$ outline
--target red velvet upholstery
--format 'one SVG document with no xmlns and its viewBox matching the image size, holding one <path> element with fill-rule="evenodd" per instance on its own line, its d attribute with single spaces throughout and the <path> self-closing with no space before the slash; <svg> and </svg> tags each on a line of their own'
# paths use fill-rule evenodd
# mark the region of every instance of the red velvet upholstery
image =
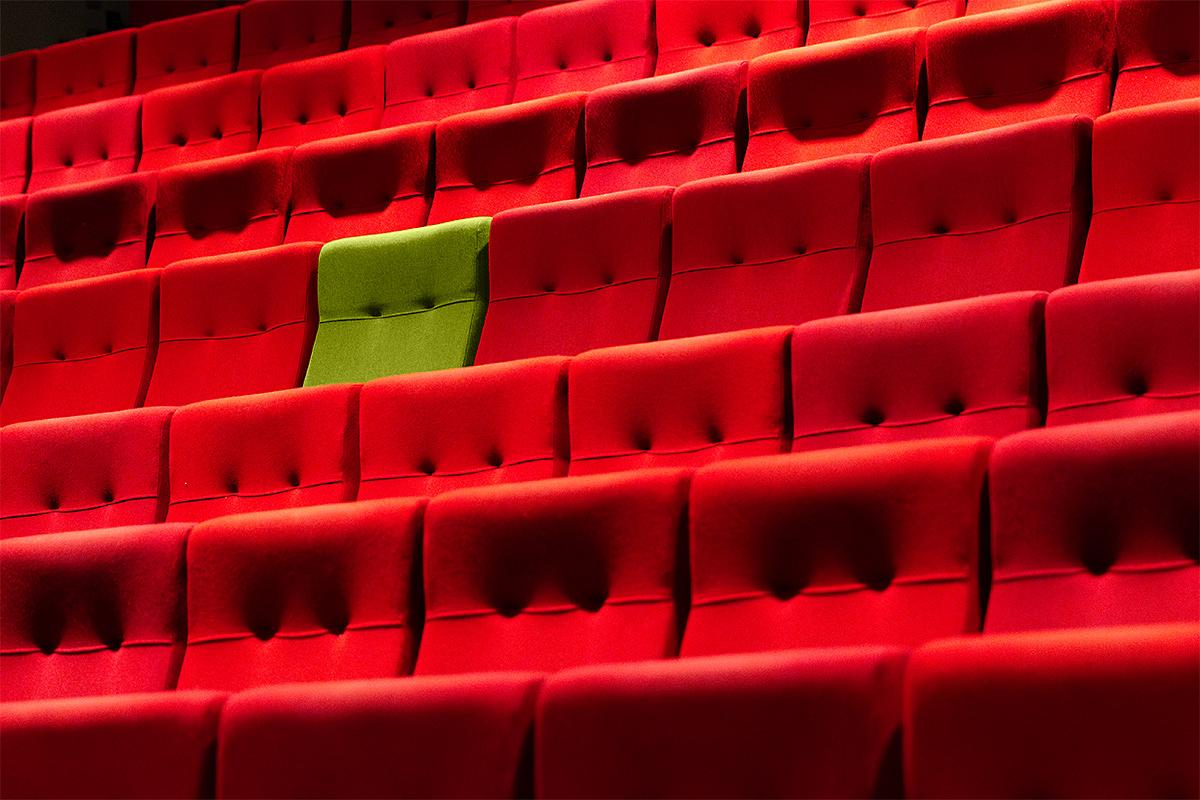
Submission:
<svg viewBox="0 0 1200 800">
<path fill-rule="evenodd" d="M 15 301 L 18 294 L 15 290 L 0 290 L 0 397 L 6 387 L 12 369 L 12 320 Z M 0 215 L 5 208 L 0 204 Z M 4 274 L 0 272 L 0 278 Z"/>
<path fill-rule="evenodd" d="M 1112 106 L 1114 110 L 1185 98 L 1200 97 L 1200 4 L 1194 0 L 1181 0 L 1177 2 L 1152 2 L 1148 0 L 1118 0 L 1116 12 L 1116 38 L 1118 69 Z"/>
<path fill-rule="evenodd" d="M 922 137 L 929 139 L 1058 115 L 1078 114 L 1093 118 L 1108 111 L 1112 89 L 1111 68 L 1114 56 L 1113 10 L 1109 0 L 1065 0 L 944 22 L 928 30 L 927 63 L 929 86 L 929 106 Z"/>
<path fill-rule="evenodd" d="M 346 3 L 342 0 L 251 0 L 240 7 L 239 69 L 264 69 L 280 64 L 312 58 L 336 52 L 341 49 L 343 37 L 343 20 Z"/>
<path fill-rule="evenodd" d="M 0 736 L 4 737 L 6 757 L 0 767 L 0 782 L 11 796 L 71 798 L 121 797 L 130 798 L 178 798 L 211 796 L 219 712 L 226 696 L 215 692 L 159 692 L 117 697 L 84 698 L 0 705 Z"/>
<path fill-rule="evenodd" d="M 722 459 L 776 453 L 785 448 L 784 405 L 789 328 L 775 328 L 597 350 L 576 357 L 569 366 L 569 419 L 571 431 L 571 475 L 576 475 L 659 466 L 698 466 Z"/>
<path fill-rule="evenodd" d="M 447 117 L 438 124 L 436 134 L 436 188 L 428 224 L 478 216 L 491 216 L 505 209 L 577 197 L 577 174 L 584 168 L 580 161 L 583 104 L 586 94 L 576 93 Z"/>
<path fill-rule="evenodd" d="M 1200 620 L 1200 565 L 1196 549 L 1196 532 L 1200 527 L 1200 412 L 1183 412 L 1033 431 L 1003 440 L 996 447 L 990 469 L 993 557 L 993 582 L 984 630 L 990 633 L 1046 628 L 1067 628 Z"/>
<path fill-rule="evenodd" d="M 675 597 L 678 540 L 684 523 L 689 473 L 682 470 L 658 470 L 467 489 L 433 498 L 426 513 L 424 549 L 425 625 L 415 673 L 432 674 L 498 670 L 553 670 L 587 664 L 669 657 L 677 652 L 679 630 Z"/>
<path fill-rule="evenodd" d="M 37 51 L 35 75 L 36 93 L 34 112 L 40 115 L 48 111 L 125 96 L 132 90 L 134 70 L 134 30 L 122 30 L 73 40 Z"/>
<path fill-rule="evenodd" d="M 238 694 L 227 707 L 222 719 L 218 794 L 224 798 L 363 797 L 509 797 L 516 787 L 528 785 L 528 740 L 532 729 L 535 703 L 543 678 L 530 673 L 506 673 L 491 675 L 449 676 L 314 684 L 265 688 Z"/>
<path fill-rule="evenodd" d="M 670 259 L 671 189 L 651 188 L 599 197 L 560 202 L 501 212 L 492 222 L 489 245 L 489 305 L 475 362 L 479 364 L 545 355 L 573 355 L 593 348 L 654 340 L 662 313 Z"/>
<path fill-rule="evenodd" d="M 467 15 L 466 20 L 468 24 L 501 17 L 518 16 L 532 10 L 557 4 L 568 0 L 467 0 Z"/>
<path fill-rule="evenodd" d="M 550 677 L 538 706 L 536 759 L 538 796 L 567 798 L 600 797 L 900 797 L 900 772 L 896 744 L 900 731 L 902 675 L 907 654 L 897 649 L 860 648 L 806 651 L 588 667 Z"/>
<path fill-rule="evenodd" d="M 222 517 L 196 526 L 188 543 L 187 647 L 179 679 L 179 688 L 214 688 L 234 690 L 276 683 L 393 676 L 409 672 L 416 644 L 409 617 L 419 570 L 416 553 L 425 501 L 415 500 L 333 505 Z"/>
<path fill-rule="evenodd" d="M 520 101 L 577 91 L 588 91 L 613 84 L 647 77 L 653 74 L 654 64 L 653 4 L 649 0 L 580 0 L 534 10 L 522 16 L 516 24 L 516 47 L 515 100 Z"/>
<path fill-rule="evenodd" d="M 871 212 L 874 244 L 863 301 L 863 310 L 875 310 L 1023 290 L 1052 290 L 1074 281 L 1079 269 L 1089 212 L 1089 121 L 1079 117 L 1063 117 L 973 135 L 901 146 L 875 156 L 871 168 Z"/>
<path fill-rule="evenodd" d="M 178 262 L 162 272 L 160 291 L 159 347 L 145 402 L 149 405 L 179 405 L 216 398 L 300 387 L 304 376 L 317 323 L 315 284 L 320 244 L 304 243 Z"/>
<path fill-rule="evenodd" d="M 22 193 L 25 189 L 28 178 L 30 155 L 30 135 L 32 124 L 32 117 L 0 121 L 0 197 Z"/>
<path fill-rule="evenodd" d="M 702 178 L 738 172 L 736 132 L 740 106 L 744 103 L 747 63 L 735 62 L 613 86 L 591 92 L 586 105 L 587 167 L 581 194 L 586 196 L 648 186 L 677 185 Z"/>
<path fill-rule="evenodd" d="M 918 85 L 924 58 L 924 30 L 909 29 L 819 46 L 805 47 L 756 59 L 749 65 L 747 101 L 749 140 L 743 169 L 753 170 L 854 153 L 870 153 L 918 140 Z"/>
<path fill-rule="evenodd" d="M 1200 704 L 1200 631 L 1194 624 L 985 637 L 938 642 L 913 654 L 907 675 L 905 726 L 906 791 L 912 797 L 948 798 L 1034 795 L 1064 798 L 1196 796 L 1200 790 L 1195 754 L 1200 751 L 1200 724 L 1194 711 Z"/>
<path fill-rule="evenodd" d="M 33 113 L 35 90 L 34 86 L 36 55 L 35 51 L 22 51 L 9 54 L 0 59 L 0 119 L 6 120 L 27 116 Z"/>
<path fill-rule="evenodd" d="M 1097 120 L 1094 129 L 1092 185 L 1093 189 L 1092 217 L 1079 278 L 1085 281 L 1200 267 L 1200 100 L 1186 100 L 1108 114 Z"/>
<path fill-rule="evenodd" d="M 352 0 L 350 4 L 350 27 L 349 48 L 356 48 L 369 45 L 386 44 L 396 39 L 454 27 L 460 24 L 465 12 L 463 0 Z"/>
<path fill-rule="evenodd" d="M 141 97 L 123 97 L 118 99 L 38 115 L 33 121 L 28 192 L 127 174 L 136 171 L 138 158 Z"/>
<path fill-rule="evenodd" d="M 981 624 L 978 548 L 983 494 L 991 441 L 983 438 L 946 438 L 724 462 L 699 470 L 693 482 L 690 508 L 692 605 L 680 654 L 685 656 L 822 646 L 879 645 L 913 646 L 942 636 L 978 632 Z"/>
<path fill-rule="evenodd" d="M 207 401 L 180 408 L 172 422 L 170 450 L 171 497 L 167 516 L 171 521 L 201 520 L 232 513 L 299 507 L 354 499 L 357 480 L 357 415 L 359 386 L 355 385 L 332 385 Z"/>
<path fill-rule="evenodd" d="M 1043 293 L 1026 292 L 821 320 L 799 327 L 792 337 L 792 396 L 794 416 L 794 451 L 945 436 L 1004 436 L 1041 423 Z"/>
<path fill-rule="evenodd" d="M 864 36 L 906 28 L 926 28 L 939 22 L 961 16 L 964 12 L 965 0 L 878 0 L 810 0 L 808 7 L 809 17 L 807 39 L 809 45 Z"/>
<path fill-rule="evenodd" d="M 139 170 L 156 170 L 207 159 L 250 152 L 256 149 L 258 141 L 258 107 L 262 72 L 246 71 L 222 77 L 153 91 L 144 96 L 142 111 L 142 153 Z"/>
<path fill-rule="evenodd" d="M 660 336 L 664 339 L 771 325 L 790 324 L 858 310 L 869 254 L 870 237 L 867 189 L 869 159 L 864 156 L 847 156 L 805 165 L 714 178 L 686 184 L 676 191 L 673 204 L 672 273 Z"/>
<path fill-rule="evenodd" d="M 170 168 L 159 173 L 156 238 L 149 258 L 149 266 L 160 267 L 181 259 L 229 253 L 283 244 L 286 216 L 291 186 L 291 148 L 277 148 Z"/>
<path fill-rule="evenodd" d="M 566 425 L 566 359 L 545 358 L 496 365 L 420 373 L 371 381 L 363 386 L 361 398 L 360 439 L 361 474 L 358 499 L 400 496 L 430 496 L 458 488 L 553 477 L 565 474 L 567 457 Z"/>
<path fill-rule="evenodd" d="M 326 138 L 374 130 L 379 127 L 384 103 L 384 46 L 374 46 L 273 67 L 263 74 L 261 92 L 262 131 L 259 148 L 294 145 Z"/>
<path fill-rule="evenodd" d="M 804 14 L 807 3 L 797 0 L 745 0 L 736 4 L 719 0 L 663 0 L 656 5 L 657 58 L 655 72 L 661 75 L 728 61 L 748 60 L 775 51 L 800 47 L 804 42 Z"/>
<path fill-rule="evenodd" d="M 236 7 L 227 7 L 206 12 L 178 17 L 142 26 L 137 30 L 135 94 L 141 94 L 164 87 L 222 76 L 234 70 L 239 12 Z"/>
<path fill-rule="evenodd" d="M 1052 294 L 1046 308 L 1046 337 L 1049 404 L 1047 425 L 1054 425 L 1200 408 L 1200 270 L 1073 285 Z"/>
<path fill-rule="evenodd" d="M 386 55 L 386 99 L 382 122 L 385 127 L 416 122 L 437 120 L 450 115 L 507 104 L 511 101 L 513 88 L 515 20 L 502 19 L 398 40 L 387 47 Z"/>
<path fill-rule="evenodd" d="M 426 123 L 357 134 L 308 143 L 295 149 L 293 164 L 292 208 L 285 240 L 289 242 L 320 241 L 394 231 L 423 226 L 427 219 L 431 199 L 428 194 L 434 126 Z"/>
<path fill-rule="evenodd" d="M 22 290 L 16 301 L 13 323 L 14 353 L 12 373 L 0 407 L 0 424 L 134 408 L 142 404 L 154 358 L 157 335 L 158 273 L 140 270 L 98 278 Z"/>
<path fill-rule="evenodd" d="M 136 525 L 162 521 L 166 508 L 168 427 L 173 409 L 147 408 L 7 425 L 0 429 L 0 445 L 5 453 L 0 468 L 0 538 L 64 531 Z"/>
<path fill-rule="evenodd" d="M 53 283 L 141 269 L 147 265 L 147 242 L 156 193 L 156 182 L 154 174 L 134 174 L 90 183 L 45 190 L 29 196 L 26 206 L 25 231 L 25 256 L 19 284 L 22 289 Z"/>
<path fill-rule="evenodd" d="M 24 249 L 21 247 L 26 201 L 25 195 L 16 195 L 0 199 L 0 293 L 15 289 L 17 282 L 17 269 L 19 253 Z M 4 384 L 0 381 L 0 394 Z M 11 318 L 6 324 L 11 325 Z"/>
<path fill-rule="evenodd" d="M 4 539 L 0 544 L 0 647 L 5 672 L 0 694 L 4 701 L 163 690 L 173 688 L 183 645 L 183 580 L 187 525 L 150 525 Z M 11 757 L 6 740 L 6 762 Z"/>
</svg>

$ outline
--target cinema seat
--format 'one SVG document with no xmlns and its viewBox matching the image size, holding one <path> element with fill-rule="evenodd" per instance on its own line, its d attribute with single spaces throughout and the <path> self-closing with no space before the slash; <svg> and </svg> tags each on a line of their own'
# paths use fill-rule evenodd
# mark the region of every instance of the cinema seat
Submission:
<svg viewBox="0 0 1200 800">
<path fill-rule="evenodd" d="M 531 673 L 504 673 L 492 675 L 444 676 L 270 687 L 237 694 L 222 716 L 218 794 L 227 798 L 282 798 L 310 795 L 329 797 L 507 797 L 529 783 L 529 747 L 535 704 L 543 676 Z"/>
<path fill-rule="evenodd" d="M 261 99 L 262 131 L 259 142 L 260 148 L 296 145 L 321 139 L 373 130 L 379 128 L 384 102 L 384 47 L 375 46 L 277 66 L 266 71 L 262 76 Z"/>
<path fill-rule="evenodd" d="M 352 49 L 370 45 L 387 44 L 397 39 L 455 27 L 460 24 L 464 11 L 464 3 L 460 0 L 376 0 L 365 2 L 355 1 L 349 3 L 350 19 L 349 47 Z"/>
<path fill-rule="evenodd" d="M 64 531 L 148 524 L 164 519 L 167 478 L 167 432 L 173 409 L 149 408 L 7 425 L 0 429 L 0 443 L 6 457 L 0 467 L 0 539 Z"/>
<path fill-rule="evenodd" d="M 156 348 L 158 274 L 147 269 L 97 278 L 22 290 L 16 300 L 13 318 L 14 355 L 12 373 L 0 407 L 0 424 L 134 408 L 142 404 Z"/>
<path fill-rule="evenodd" d="M 239 69 L 264 69 L 277 65 L 321 56 L 339 51 L 343 41 L 343 20 L 346 3 L 341 0 L 254 0 L 239 7 Z"/>
<path fill-rule="evenodd" d="M 156 192 L 155 175 L 135 174 L 90 183 L 45 190 L 28 196 L 25 218 L 25 255 L 19 285 L 22 290 L 46 284 L 96 277 L 144 268 L 147 264 L 147 241 Z"/>
<path fill-rule="evenodd" d="M 321 249 L 317 288 L 320 320 L 305 381 L 305 386 L 362 381 L 388 376 L 471 365 L 486 309 L 488 219 L 476 218 L 406 231 L 336 240 Z"/>
<path fill-rule="evenodd" d="M 578 475 L 661 466 L 697 467 L 720 459 L 779 453 L 785 446 L 784 407 L 787 349 L 791 329 L 773 328 L 590 351 L 572 360 L 569 366 L 570 475 Z"/>
<path fill-rule="evenodd" d="M 511 101 L 513 88 L 515 20 L 506 18 L 397 40 L 387 47 L 385 99 L 382 126 L 387 127 L 415 122 L 434 121 L 450 115 L 503 105 Z"/>
<path fill-rule="evenodd" d="M 1046 357 L 1049 397 L 1048 426 L 1200 408 L 1200 271 L 1180 272 L 1098 282 L 1065 288 L 1052 294 L 1046 308 Z"/>
<path fill-rule="evenodd" d="M 809 20 L 808 24 L 807 45 L 866 36 L 906 28 L 927 28 L 933 24 L 964 15 L 965 0 L 821 0 L 808 3 Z"/>
<path fill-rule="evenodd" d="M 1200 524 L 1200 412 L 1181 412 L 1027 432 L 1001 441 L 993 454 L 990 470 L 993 562 L 993 580 L 985 627 L 987 633 L 1200 620 L 1200 566 L 1195 549 L 1195 532 Z"/>
<path fill-rule="evenodd" d="M 949 436 L 1004 436 L 1041 424 L 1043 293 L 1023 292 L 874 313 L 817 320 L 797 328 L 792 338 L 792 397 L 794 417 L 793 451 Z"/>
<path fill-rule="evenodd" d="M 28 192 L 127 174 L 136 171 L 139 149 L 141 97 L 123 97 L 118 99 L 40 114 L 33 121 Z"/>
<path fill-rule="evenodd" d="M 1013 796 L 1032 793 L 1063 798 L 1196 796 L 1200 791 L 1195 755 L 1200 749 L 1200 725 L 1194 712 L 1200 701 L 1200 630 L 1194 625 L 1164 625 L 957 639 L 932 644 L 912 654 L 906 679 L 905 746 L 906 793 L 914 797 L 946 798 Z"/>
<path fill-rule="evenodd" d="M 5 678 L 0 693 L 4 701 L 155 691 L 173 688 L 183 644 L 182 620 L 184 559 L 188 525 L 148 525 L 25 537 L 0 541 L 0 611 L 0 645 L 3 649 Z M 6 739 L 6 762 L 11 757 Z"/>
<path fill-rule="evenodd" d="M 1114 57 L 1113 5 L 1105 0 L 1062 0 L 943 22 L 929 29 L 927 40 L 928 108 L 922 138 L 931 139 L 1068 114 L 1094 118 L 1108 111 L 1112 88 L 1111 69 Z"/>
<path fill-rule="evenodd" d="M 582 197 L 635 188 L 665 185 L 675 186 L 690 181 L 738 171 L 738 144 L 735 137 L 739 113 L 745 102 L 746 62 L 734 62 L 612 86 L 591 92 L 586 104 L 587 166 L 581 192 Z"/>
<path fill-rule="evenodd" d="M 873 248 L 862 305 L 868 311 L 1024 290 L 1050 291 L 1073 281 L 1078 273 L 1089 217 L 1089 121 L 1079 117 L 1063 117 L 966 136 L 900 146 L 875 156 L 871 165 L 871 208 Z"/>
<path fill-rule="evenodd" d="M 650 0 L 580 0 L 532 10 L 519 18 L 516 29 L 515 101 L 521 101 L 579 91 L 587 91 L 652 75 L 654 68 L 654 39 L 653 6 Z"/>
<path fill-rule="evenodd" d="M 258 145 L 259 103 L 261 72 L 251 70 L 226 76 L 148 92 L 143 98 L 141 127 L 142 149 L 139 170 L 158 170 L 182 164 L 250 152 Z"/>
<path fill-rule="evenodd" d="M 1179 2 L 1151 2 L 1147 0 L 1119 0 L 1116 7 L 1116 47 L 1118 68 L 1112 110 L 1118 110 L 1156 103 L 1200 96 L 1200 3 L 1190 0 Z"/>
<path fill-rule="evenodd" d="M 188 798 L 205 796 L 205 787 L 213 786 L 218 717 L 226 695 L 213 692 L 157 692 L 133 695 L 0 704 L 0 736 L 4 737 L 6 757 L 0 767 L 0 782 L 12 796 L 69 798 L 120 797 Z"/>
<path fill-rule="evenodd" d="M 651 188 L 598 197 L 552 203 L 501 212 L 493 221 L 489 253 L 489 305 L 475 363 L 488 363 L 547 355 L 571 355 L 599 347 L 650 341 L 656 337 L 666 291 L 670 257 L 671 189 Z"/>
<path fill-rule="evenodd" d="M 511 670 L 551 671 L 579 665 L 670 657 L 677 652 L 679 624 L 675 599 L 679 537 L 684 520 L 689 473 L 682 470 L 657 470 L 584 478 L 560 479 L 462 490 L 433 498 L 426 512 L 424 545 L 425 625 L 415 670 L 418 675 Z"/>
<path fill-rule="evenodd" d="M 434 125 L 425 123 L 310 142 L 295 149 L 293 164 L 292 206 L 285 240 L 289 242 L 325 242 L 336 239 L 402 230 L 423 226 L 427 220 L 431 198 L 429 192 Z"/>
<path fill-rule="evenodd" d="M 1093 214 L 1080 271 L 1080 282 L 1150 273 L 1200 268 L 1200 100 L 1185 100 L 1107 114 L 1096 121 L 1092 157 Z"/>
<path fill-rule="evenodd" d="M 0 122 L 0 196 L 18 195 L 24 192 L 28 178 L 30 155 L 30 135 L 32 124 L 32 118 L 20 118 Z"/>
<path fill-rule="evenodd" d="M 774 51 L 801 47 L 804 42 L 804 15 L 807 3 L 775 0 L 746 0 L 740 3 L 712 2 L 708 0 L 674 0 L 661 3 L 656 9 L 657 60 L 654 73 L 661 75 L 729 61 L 749 60 Z"/>
<path fill-rule="evenodd" d="M 496 365 L 415 374 L 372 381 L 363 386 L 360 404 L 360 500 L 402 496 L 432 496 L 454 489 L 562 476 L 566 471 L 566 358 L 542 358 Z"/>
<path fill-rule="evenodd" d="M 23 254 L 23 237 L 26 197 L 22 194 L 0 199 L 0 291 L 6 292 L 15 289 L 17 282 L 18 264 Z"/>
<path fill-rule="evenodd" d="M 528 11 L 558 4 L 568 0 L 467 0 L 467 10 L 466 23 L 470 24 L 496 18 L 522 15 Z"/>
<path fill-rule="evenodd" d="M 424 499 L 336 505 L 228 516 L 202 523 L 194 529 L 188 543 L 187 647 L 179 678 L 179 687 L 236 690 L 277 683 L 395 676 L 409 672 L 416 643 L 410 618 L 419 567 L 415 552 L 425 503 Z"/>
<path fill-rule="evenodd" d="M 574 93 L 447 117 L 438 124 L 436 134 L 436 185 L 429 224 L 477 216 L 492 216 L 506 209 L 575 198 L 578 194 L 578 175 L 584 170 L 581 161 L 582 114 L 586 94 Z"/>
<path fill-rule="evenodd" d="M 568 798 L 613 797 L 901 797 L 899 763 L 894 751 L 900 732 L 902 676 L 907 652 L 889 648 L 846 648 L 587 667 L 565 671 L 548 679 L 537 709 L 535 757 L 538 796 Z"/>
<path fill-rule="evenodd" d="M 674 194 L 672 270 L 660 337 L 665 339 L 781 324 L 792 324 L 858 310 L 869 256 L 868 157 L 848 156 L 803 165 L 707 179 L 682 185 Z"/>
<path fill-rule="evenodd" d="M 18 292 L 11 290 L 0 290 L 0 398 L 2 396 L 11 372 L 13 355 L 12 348 L 12 319 L 15 302 Z M 0 213 L 4 208 L 0 206 Z"/>
<path fill-rule="evenodd" d="M 345 501 L 355 497 L 357 478 L 357 429 L 358 385 L 336 386 L 289 390 L 250 396 L 212 400 L 181 407 L 172 422 L 170 445 L 170 502 L 167 514 L 168 521 L 199 521 L 228 514 L 290 508 Z"/>
<path fill-rule="evenodd" d="M 58 109 L 126 96 L 133 87 L 135 30 L 122 30 L 82 38 L 51 46 L 38 51 L 36 56 L 34 113 L 39 115 Z"/>
<path fill-rule="evenodd" d="M 28 116 L 33 113 L 35 91 L 34 84 L 36 55 L 36 51 L 21 51 L 0 57 L 0 119 L 6 120 Z"/>
<path fill-rule="evenodd" d="M 754 170 L 855 153 L 871 153 L 918 140 L 918 90 L 924 57 L 924 30 L 908 29 L 819 46 L 799 48 L 758 58 L 749 64 L 747 102 L 749 137 L 743 170 Z"/>
<path fill-rule="evenodd" d="M 177 262 L 162 272 L 160 283 L 158 350 L 145 401 L 146 405 L 181 405 L 209 399 L 295 388 L 302 383 L 316 326 L 316 271 L 320 244 L 305 243 Z"/>
<path fill-rule="evenodd" d="M 238 155 L 164 169 L 158 173 L 157 231 L 148 261 L 150 267 L 162 267 L 178 260 L 270 247 L 283 243 L 291 184 L 292 148 L 275 148 L 270 150 Z"/>
<path fill-rule="evenodd" d="M 144 25 L 137 29 L 136 54 L 136 75 L 133 94 L 142 94 L 164 87 L 214 78 L 233 72 L 235 66 L 239 10 L 235 7 L 225 7 L 206 12 L 186 15 Z"/>
</svg>

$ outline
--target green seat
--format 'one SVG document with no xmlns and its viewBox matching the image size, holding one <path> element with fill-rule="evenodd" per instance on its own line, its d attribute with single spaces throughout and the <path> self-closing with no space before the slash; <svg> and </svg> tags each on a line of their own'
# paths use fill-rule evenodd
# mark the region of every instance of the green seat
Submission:
<svg viewBox="0 0 1200 800">
<path fill-rule="evenodd" d="M 405 231 L 335 240 L 323 246 L 319 257 L 318 274 L 319 323 L 305 380 L 305 386 L 365 381 L 379 377 L 472 365 L 487 305 L 487 249 L 490 227 L 490 218 L 471 218 Z"/>
</svg>

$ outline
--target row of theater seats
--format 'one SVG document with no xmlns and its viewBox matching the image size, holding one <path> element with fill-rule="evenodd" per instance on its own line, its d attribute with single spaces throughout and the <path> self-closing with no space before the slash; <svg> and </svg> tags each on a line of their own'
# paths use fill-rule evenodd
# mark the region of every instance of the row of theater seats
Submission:
<svg viewBox="0 0 1200 800">
<path fill-rule="evenodd" d="M 13 424 L 0 428 L 0 514 L 4 538 L 48 532 L 154 522 L 200 520 L 238 512 L 400 496 L 431 495 L 462 487 L 658 466 L 697 466 L 729 458 L 958 435 L 1003 436 L 1033 427 L 1157 414 L 1200 407 L 1200 273 L 1192 271 L 1071 287 L 1052 294 L 1020 293 L 816 321 L 796 328 L 773 328 L 590 351 L 572 359 L 552 357 L 206 401 L 173 408 L 154 407 Z M 137 348 L 92 385 L 88 361 L 73 370 L 52 363 L 44 370 L 60 394 L 136 395 L 153 361 Z M 175 376 L 183 386 L 223 380 L 234 370 L 267 370 L 270 362 L 236 349 L 201 348 L 214 356 L 185 363 L 186 343 L 162 349 L 154 372 Z M 12 378 L 3 411 L 14 414 L 27 399 Z M 294 355 L 276 371 L 294 376 L 304 357 Z M 386 332 L 362 336 L 387 341 Z"/>
</svg>

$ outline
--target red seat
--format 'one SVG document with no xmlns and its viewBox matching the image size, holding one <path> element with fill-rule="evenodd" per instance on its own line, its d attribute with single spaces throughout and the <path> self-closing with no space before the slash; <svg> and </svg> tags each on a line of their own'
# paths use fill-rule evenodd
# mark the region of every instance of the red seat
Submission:
<svg viewBox="0 0 1200 800">
<path fill-rule="evenodd" d="M 265 69 L 279 64 L 313 58 L 342 50 L 343 22 L 346 3 L 342 0 L 253 0 L 239 7 L 239 69 Z"/>
<path fill-rule="evenodd" d="M 139 170 L 158 170 L 177 165 L 254 151 L 258 143 L 258 107 L 262 72 L 246 71 L 226 76 L 153 91 L 144 95 L 141 121 L 142 155 Z"/>
<path fill-rule="evenodd" d="M 24 193 L 28 178 L 30 155 L 30 135 L 33 119 L 27 117 L 0 122 L 0 197 Z"/>
<path fill-rule="evenodd" d="M 964 12 L 965 0 L 819 0 L 808 4 L 809 18 L 807 38 L 808 45 L 865 36 L 905 28 L 927 28 L 935 23 L 961 16 Z"/>
<path fill-rule="evenodd" d="M 39 115 L 53 110 L 130 95 L 133 83 L 135 30 L 122 30 L 83 38 L 51 46 L 37 52 L 35 73 L 36 81 L 34 112 Z"/>
<path fill-rule="evenodd" d="M 124 97 L 117 99 L 38 115 L 33 122 L 28 192 L 127 174 L 136 171 L 139 149 L 141 97 Z"/>
<path fill-rule="evenodd" d="M 379 127 L 384 103 L 384 46 L 374 46 L 274 67 L 263 73 L 261 91 L 262 132 L 259 143 L 260 148 L 295 145 L 326 138 L 374 130 Z"/>
<path fill-rule="evenodd" d="M 518 16 L 532 10 L 557 4 L 568 0 L 467 0 L 467 10 L 466 23 L 471 24 L 490 19 L 512 16 Z"/>
<path fill-rule="evenodd" d="M 136 54 L 136 77 L 133 90 L 135 94 L 143 94 L 155 89 L 222 76 L 234 71 L 239 11 L 235 6 L 172 18 L 141 26 L 137 31 Z"/>
<path fill-rule="evenodd" d="M 349 45 L 351 49 L 369 45 L 386 44 L 401 38 L 454 27 L 461 23 L 465 10 L 463 0 L 361 0 L 353 0 L 349 3 L 350 19 Z"/>
<path fill-rule="evenodd" d="M 804 42 L 804 16 L 807 3 L 790 0 L 746 0 L 736 3 L 708 0 L 673 0 L 657 5 L 656 12 L 657 59 L 654 73 L 661 75 L 729 61 L 749 60 L 774 51 L 801 47 Z"/>
<path fill-rule="evenodd" d="M 1179 0 L 1175 2 L 1155 2 L 1151 0 L 1118 0 L 1116 12 L 1116 47 L 1118 68 L 1112 106 L 1113 110 L 1200 96 L 1200 4 L 1194 0 Z"/>
<path fill-rule="evenodd" d="M 3 56 L 0 60 L 0 119 L 5 120 L 27 116 L 33 113 L 35 92 L 34 88 L 36 51 L 22 51 Z"/>
<path fill-rule="evenodd" d="M 12 366 L 12 320 L 15 303 L 18 292 L 13 290 L 0 290 L 0 396 L 2 396 L 10 375 Z M 0 215 L 4 209 L 0 204 Z"/>
<path fill-rule="evenodd" d="M 25 206 L 26 208 L 26 198 L 23 194 L 0 199 L 0 291 L 6 292 L 15 288 L 17 283 L 17 272 L 19 256 L 22 252 Z"/>
</svg>

